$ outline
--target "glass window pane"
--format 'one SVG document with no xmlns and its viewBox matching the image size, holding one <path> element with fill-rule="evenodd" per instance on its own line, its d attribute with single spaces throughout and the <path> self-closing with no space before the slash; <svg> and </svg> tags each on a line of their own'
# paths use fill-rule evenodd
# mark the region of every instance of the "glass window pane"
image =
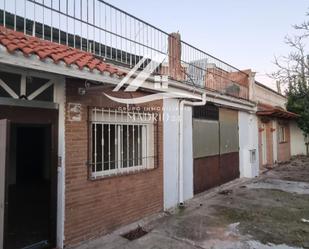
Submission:
<svg viewBox="0 0 309 249">
<path fill-rule="evenodd" d="M 129 127 L 128 125 L 124 125 L 123 128 L 123 132 L 122 136 L 123 140 L 123 168 L 125 168 L 129 166 L 128 155 L 128 147 L 129 149 L 128 142 Z"/>
<path fill-rule="evenodd" d="M 135 124 L 134 129 L 134 153 L 135 151 L 134 156 L 134 162 L 135 166 L 141 165 L 139 163 L 139 145 L 138 147 L 139 141 L 139 126 L 136 126 Z"/>
<path fill-rule="evenodd" d="M 96 157 L 97 166 L 96 171 L 102 171 L 102 140 L 102 124 L 97 124 L 96 126 L 97 133 L 96 138 L 97 140 L 96 145 L 97 159 Z"/>
<path fill-rule="evenodd" d="M 116 152 L 116 125 L 111 124 L 110 127 L 110 152 L 109 150 L 110 156 L 110 169 L 116 169 L 116 159 L 117 161 Z"/>
<path fill-rule="evenodd" d="M 92 171 L 94 172 L 96 171 L 95 158 L 95 149 L 94 151 L 95 145 L 95 127 L 93 123 L 92 126 L 92 147 L 91 145 L 92 151 Z"/>
<path fill-rule="evenodd" d="M 104 124 L 103 129 L 104 129 L 103 132 L 104 148 L 103 152 L 104 156 L 104 170 L 109 170 L 109 153 L 108 155 L 109 151 L 109 132 L 108 130 L 109 126 L 108 124 Z"/>
<path fill-rule="evenodd" d="M 129 167 L 135 166 L 133 164 L 133 150 L 134 146 L 133 139 L 133 126 L 131 125 L 129 125 Z"/>
<path fill-rule="evenodd" d="M 142 126 L 139 126 L 139 165 L 143 165 L 143 152 L 142 154 L 143 150 L 143 137 L 142 130 L 143 132 Z"/>
</svg>

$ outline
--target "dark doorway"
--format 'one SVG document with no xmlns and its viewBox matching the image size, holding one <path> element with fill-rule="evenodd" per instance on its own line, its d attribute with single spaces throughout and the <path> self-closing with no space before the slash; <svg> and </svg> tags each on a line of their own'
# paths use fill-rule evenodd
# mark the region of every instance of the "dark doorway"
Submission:
<svg viewBox="0 0 309 249">
<path fill-rule="evenodd" d="M 52 193 L 52 175 L 51 168 L 52 156 L 51 152 L 52 130 L 50 125 L 13 124 L 11 128 L 10 141 L 10 159 L 8 177 L 8 197 L 7 195 L 8 204 L 6 212 L 7 216 L 6 241 L 6 248 L 11 249 L 32 248 L 30 249 L 46 248 L 50 247 L 51 235 Z"/>
</svg>

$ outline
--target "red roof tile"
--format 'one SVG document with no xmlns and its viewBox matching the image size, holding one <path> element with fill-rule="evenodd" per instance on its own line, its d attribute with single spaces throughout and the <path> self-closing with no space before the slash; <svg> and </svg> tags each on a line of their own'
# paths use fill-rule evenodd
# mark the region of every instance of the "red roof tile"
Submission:
<svg viewBox="0 0 309 249">
<path fill-rule="evenodd" d="M 111 74 L 116 74 L 123 77 L 126 73 L 96 58 L 93 54 L 63 45 L 43 40 L 36 37 L 27 36 L 23 33 L 14 31 L 6 28 L 0 25 L 0 42 L 10 53 L 14 53 L 15 51 L 19 51 L 23 52 L 25 56 L 29 56 L 33 54 L 37 55 L 42 61 L 47 58 L 51 58 L 56 64 L 60 61 L 65 62 L 67 66 L 75 65 L 82 69 L 86 67 L 92 70 L 96 69 L 101 72 L 108 72 Z"/>
</svg>

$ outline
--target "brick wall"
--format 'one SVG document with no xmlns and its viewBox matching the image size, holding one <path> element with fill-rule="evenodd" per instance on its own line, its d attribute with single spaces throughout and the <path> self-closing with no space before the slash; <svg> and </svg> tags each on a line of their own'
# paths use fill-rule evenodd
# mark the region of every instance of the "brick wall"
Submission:
<svg viewBox="0 0 309 249">
<path fill-rule="evenodd" d="M 232 72 L 230 73 L 220 68 L 213 64 L 213 65 L 209 64 L 207 69 L 207 73 L 205 79 L 205 87 L 208 89 L 212 89 L 231 96 L 243 98 L 248 100 L 249 94 L 249 79 L 248 75 L 242 72 Z M 237 84 L 237 88 L 236 85 L 234 85 Z"/>
<path fill-rule="evenodd" d="M 169 75 L 172 79 L 179 80 L 183 80 L 184 75 L 183 75 L 182 71 L 181 60 L 181 52 L 182 54 L 181 47 L 181 38 L 179 33 L 171 33 L 168 38 L 169 56 L 169 65 L 168 67 Z"/>
<path fill-rule="evenodd" d="M 76 79 L 67 79 L 66 91 L 67 103 L 78 103 L 82 104 L 82 122 L 72 122 L 68 120 L 68 113 L 66 112 L 65 132 L 66 142 L 66 151 L 65 204 L 65 246 L 71 246 L 77 244 L 82 241 L 97 237 L 113 230 L 120 226 L 134 221 L 163 209 L 163 142 L 162 121 L 158 125 L 158 162 L 155 169 L 125 176 L 116 176 L 112 178 L 106 178 L 92 181 L 88 179 L 88 170 L 86 164 L 88 157 L 88 133 L 87 114 L 88 106 L 104 107 L 106 108 L 119 106 L 118 104 L 109 100 L 100 92 L 92 93 L 88 93 L 84 96 L 77 95 L 78 87 L 84 87 L 84 82 Z M 162 107 L 162 101 L 153 102 L 148 105 Z M 146 94 L 138 92 L 129 95 L 144 95 Z"/>
</svg>

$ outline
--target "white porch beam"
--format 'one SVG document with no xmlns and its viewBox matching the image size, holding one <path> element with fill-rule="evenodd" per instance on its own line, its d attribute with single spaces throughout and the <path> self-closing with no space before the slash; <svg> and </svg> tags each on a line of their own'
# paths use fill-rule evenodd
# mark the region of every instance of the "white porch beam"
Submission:
<svg viewBox="0 0 309 249">
<path fill-rule="evenodd" d="M 17 99 L 20 97 L 1 79 L 0 80 L 0 85 L 12 98 Z"/>
<path fill-rule="evenodd" d="M 51 80 L 50 80 L 38 89 L 28 96 L 28 100 L 32 100 L 43 92 L 49 87 L 55 83 Z"/>
</svg>

